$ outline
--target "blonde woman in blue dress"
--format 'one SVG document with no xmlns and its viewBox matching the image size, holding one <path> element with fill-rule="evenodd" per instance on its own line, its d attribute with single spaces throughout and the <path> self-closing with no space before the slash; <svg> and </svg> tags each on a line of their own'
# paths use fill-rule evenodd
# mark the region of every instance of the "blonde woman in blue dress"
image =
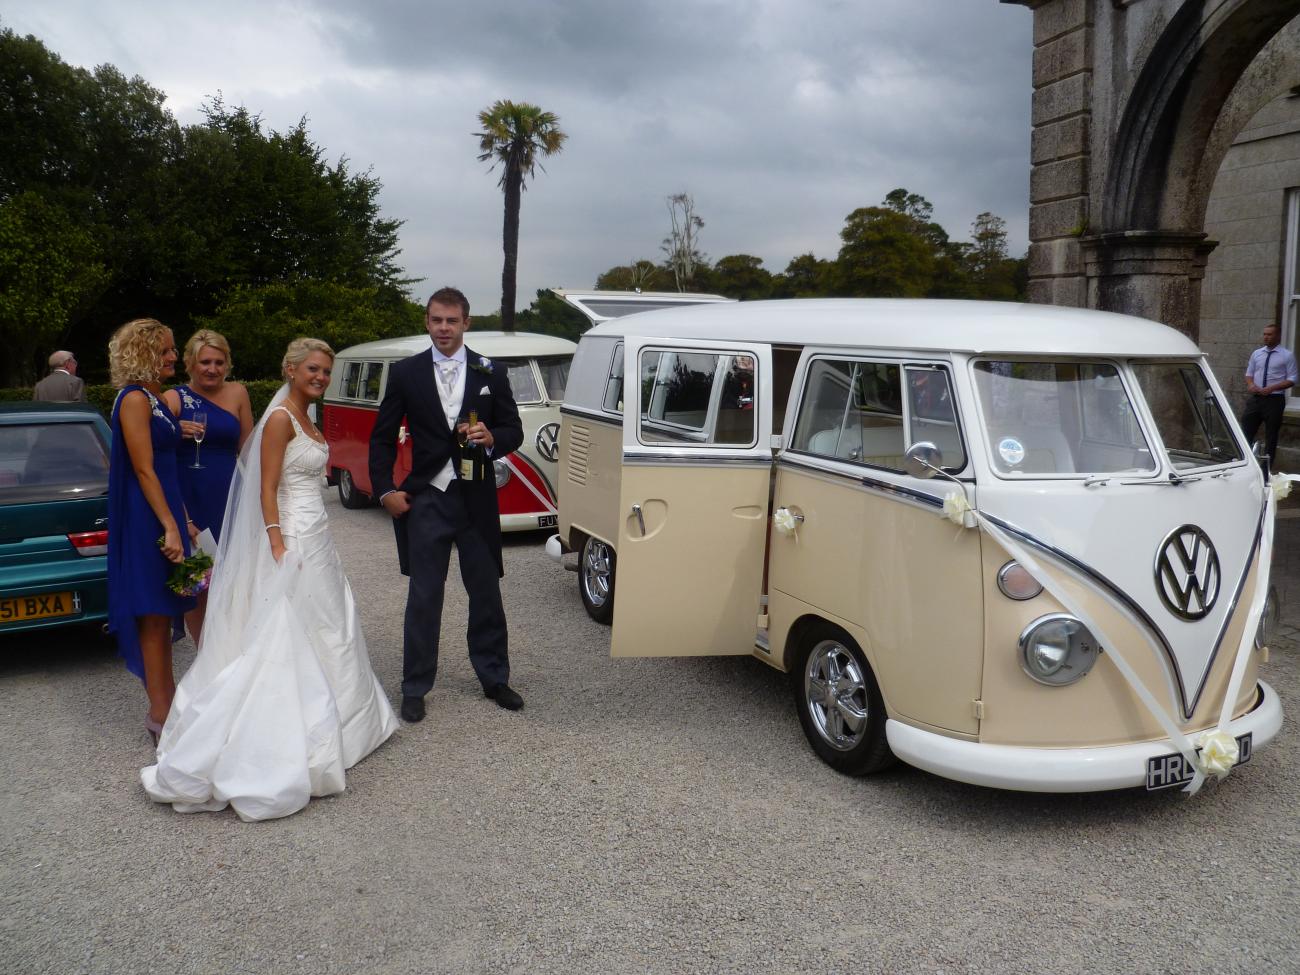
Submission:
<svg viewBox="0 0 1300 975">
<path fill-rule="evenodd" d="M 141 770 L 147 794 L 183 812 L 214 811 L 229 805 L 245 820 L 275 819 L 301 810 L 312 797 L 343 791 L 346 771 L 381 744 L 398 725 L 371 667 L 352 592 L 330 534 L 320 486 L 329 449 L 306 413 L 309 405 L 323 395 L 332 369 L 334 354 L 323 340 L 304 338 L 291 342 L 283 361 L 286 380 L 243 449 L 232 484 L 199 653 L 181 681 L 159 743 L 156 765 Z"/>
</svg>

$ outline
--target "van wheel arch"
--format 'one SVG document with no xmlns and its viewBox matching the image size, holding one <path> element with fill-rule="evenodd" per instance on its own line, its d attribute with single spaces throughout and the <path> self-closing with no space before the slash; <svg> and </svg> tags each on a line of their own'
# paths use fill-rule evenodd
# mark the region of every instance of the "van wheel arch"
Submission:
<svg viewBox="0 0 1300 975">
<path fill-rule="evenodd" d="M 792 695 L 801 725 L 812 748 L 830 767 L 849 775 L 862 775 L 884 770 L 897 762 L 886 738 L 887 709 L 872 666 L 857 642 L 841 627 L 811 614 L 796 621 L 789 634 L 784 655 Z M 816 688 L 827 688 L 829 671 L 839 675 L 834 696 L 840 703 L 828 706 L 826 695 Z M 844 716 L 855 716 L 860 723 L 856 729 Z"/>
<path fill-rule="evenodd" d="M 580 594 L 587 614 L 595 621 L 607 625 L 611 623 L 614 609 L 617 555 L 613 546 L 593 535 L 573 529 L 570 534 L 572 548 L 578 552 L 577 570 Z"/>
</svg>

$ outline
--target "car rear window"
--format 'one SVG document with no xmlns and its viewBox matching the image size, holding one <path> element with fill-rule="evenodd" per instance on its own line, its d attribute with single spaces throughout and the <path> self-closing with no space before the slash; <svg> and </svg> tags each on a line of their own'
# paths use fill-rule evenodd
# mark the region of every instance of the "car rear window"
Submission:
<svg viewBox="0 0 1300 975">
<path fill-rule="evenodd" d="M 102 495 L 107 491 L 109 461 L 107 447 L 92 422 L 39 423 L 0 425 L 0 503 L 7 504 L 36 502 Z"/>
</svg>

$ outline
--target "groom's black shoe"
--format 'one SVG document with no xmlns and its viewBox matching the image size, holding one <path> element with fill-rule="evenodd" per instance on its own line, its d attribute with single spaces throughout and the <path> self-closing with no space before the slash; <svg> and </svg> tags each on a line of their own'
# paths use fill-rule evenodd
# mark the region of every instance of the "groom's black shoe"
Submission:
<svg viewBox="0 0 1300 975">
<path fill-rule="evenodd" d="M 400 715 L 403 720 L 412 723 L 420 722 L 425 716 L 426 711 L 424 698 L 420 696 L 404 696 L 400 708 Z"/>
<path fill-rule="evenodd" d="M 496 701 L 500 707 L 514 711 L 520 710 L 524 703 L 522 697 L 505 683 L 500 683 L 484 689 L 485 696 Z"/>
</svg>

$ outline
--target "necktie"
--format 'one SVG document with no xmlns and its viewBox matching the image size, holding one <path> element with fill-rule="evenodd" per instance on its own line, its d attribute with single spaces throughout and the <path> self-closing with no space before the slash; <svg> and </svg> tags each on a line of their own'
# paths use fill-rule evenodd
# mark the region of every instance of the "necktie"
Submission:
<svg viewBox="0 0 1300 975">
<path fill-rule="evenodd" d="M 1266 387 L 1268 384 L 1268 375 L 1269 361 L 1272 354 L 1277 350 L 1273 349 L 1269 349 L 1266 354 L 1263 370 L 1263 380 L 1260 387 Z"/>
<path fill-rule="evenodd" d="M 457 377 L 459 364 L 457 360 L 441 360 L 437 364 L 441 382 L 445 396 L 449 398 L 453 395 Z"/>
</svg>

